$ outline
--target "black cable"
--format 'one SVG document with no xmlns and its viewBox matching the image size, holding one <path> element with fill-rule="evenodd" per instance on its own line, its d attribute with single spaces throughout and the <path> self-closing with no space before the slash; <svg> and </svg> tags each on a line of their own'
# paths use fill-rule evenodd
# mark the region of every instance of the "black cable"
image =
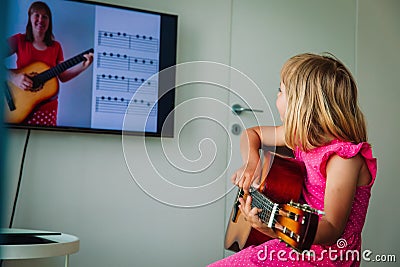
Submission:
<svg viewBox="0 0 400 267">
<path fill-rule="evenodd" d="M 20 165 L 20 169 L 16 191 L 14 199 L 13 207 L 9 224 L 9 228 L 12 228 L 14 218 L 20 189 L 22 180 L 23 171 L 26 153 L 31 130 L 29 128 L 27 133 L 24 147 L 21 161 Z"/>
</svg>

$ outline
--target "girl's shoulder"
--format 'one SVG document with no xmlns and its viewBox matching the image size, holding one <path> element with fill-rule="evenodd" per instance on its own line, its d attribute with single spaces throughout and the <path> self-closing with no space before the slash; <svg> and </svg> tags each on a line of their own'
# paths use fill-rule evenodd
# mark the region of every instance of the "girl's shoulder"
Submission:
<svg viewBox="0 0 400 267">
<path fill-rule="evenodd" d="M 322 154 L 331 153 L 335 153 L 339 155 L 340 157 L 345 158 L 350 158 L 355 156 L 359 153 L 366 154 L 371 154 L 372 157 L 372 150 L 371 145 L 367 142 L 356 143 L 344 141 L 342 141 L 335 139 L 329 143 L 324 146 L 319 147 L 315 149 L 316 154 L 317 153 L 324 153 Z"/>
<path fill-rule="evenodd" d="M 313 161 L 314 165 L 319 165 L 321 171 L 323 174 L 327 163 L 331 156 L 336 154 L 342 158 L 347 159 L 352 158 L 359 155 L 364 159 L 371 173 L 372 177 L 376 177 L 377 167 L 377 159 L 373 155 L 372 149 L 371 145 L 367 142 L 355 143 L 344 141 L 336 140 L 336 139 L 323 146 L 315 148 L 308 152 L 303 152 L 297 149 L 296 152 L 296 157 L 304 161 Z"/>
<path fill-rule="evenodd" d="M 314 157 L 320 155 L 328 155 L 333 153 L 337 154 L 343 158 L 350 158 L 356 156 L 360 152 L 368 157 L 372 156 L 372 150 L 371 146 L 368 142 L 354 143 L 345 141 L 341 141 L 336 139 L 322 146 L 313 149 L 307 152 L 302 151 L 297 147 L 295 153 L 301 156 L 312 156 Z"/>
</svg>

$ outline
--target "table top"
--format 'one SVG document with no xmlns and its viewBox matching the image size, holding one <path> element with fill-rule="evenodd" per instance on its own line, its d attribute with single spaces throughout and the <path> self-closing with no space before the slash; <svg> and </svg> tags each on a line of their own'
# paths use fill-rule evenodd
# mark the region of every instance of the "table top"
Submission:
<svg viewBox="0 0 400 267">
<path fill-rule="evenodd" d="M 0 245 L 0 258 L 5 260 L 12 259 L 24 259 L 41 258 L 59 256 L 67 255 L 75 253 L 79 251 L 79 239 L 75 236 L 63 233 L 28 229 L 2 228 L 0 230 L 0 234 L 15 236 L 27 235 L 42 238 L 50 242 L 39 243 L 19 244 L 12 244 Z"/>
</svg>

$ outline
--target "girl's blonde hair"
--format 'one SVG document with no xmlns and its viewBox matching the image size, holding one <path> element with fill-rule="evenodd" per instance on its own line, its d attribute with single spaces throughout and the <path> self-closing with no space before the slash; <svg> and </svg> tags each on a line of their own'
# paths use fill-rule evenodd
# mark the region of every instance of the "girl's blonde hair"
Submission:
<svg viewBox="0 0 400 267">
<path fill-rule="evenodd" d="M 287 99 L 288 103 L 284 122 L 285 128 L 285 141 L 288 147 L 292 148 L 299 147 L 304 151 L 308 151 L 313 148 L 329 143 L 333 138 L 356 143 L 367 141 L 367 134 L 364 116 L 358 106 L 357 99 L 357 86 L 353 77 L 348 69 L 338 60 L 331 55 L 300 54 L 289 59 L 282 68 L 281 73 L 281 80 L 286 88 Z"/>
</svg>

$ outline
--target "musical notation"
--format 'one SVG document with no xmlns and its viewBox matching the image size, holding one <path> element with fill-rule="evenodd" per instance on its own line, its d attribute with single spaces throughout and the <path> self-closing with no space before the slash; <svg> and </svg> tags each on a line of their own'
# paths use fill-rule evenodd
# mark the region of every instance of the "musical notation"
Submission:
<svg viewBox="0 0 400 267">
<path fill-rule="evenodd" d="M 96 99 L 96 107 L 95 105 L 96 112 L 114 113 L 121 114 L 125 114 L 146 115 L 152 117 L 157 116 L 157 105 L 148 101 L 135 99 L 131 100 L 122 98 L 106 96 L 97 96 Z"/>
<path fill-rule="evenodd" d="M 160 16 L 145 16 L 128 13 L 120 10 L 104 8 L 100 8 L 96 10 L 95 20 L 94 43 L 96 54 L 94 58 L 92 84 L 92 110 L 91 121 L 92 127 L 118 129 L 123 125 L 126 117 L 133 126 L 128 126 L 135 130 L 142 128 L 144 122 L 147 130 L 156 132 L 157 128 L 159 78 L 157 74 L 160 66 Z M 125 23 L 120 23 L 122 16 Z"/>
<path fill-rule="evenodd" d="M 96 89 L 101 90 L 117 92 L 123 92 L 136 93 L 140 88 L 140 93 L 145 94 L 149 94 L 153 95 L 157 94 L 157 85 L 156 81 L 152 80 L 147 80 L 143 78 L 131 78 L 123 76 L 102 74 L 97 76 L 96 81 Z"/>
<path fill-rule="evenodd" d="M 153 59 L 136 57 L 130 56 L 124 54 L 124 55 L 117 53 L 111 53 L 103 52 L 98 54 L 97 68 L 106 68 L 118 70 L 134 71 L 152 74 L 156 73 L 158 70 L 158 60 Z"/>
<path fill-rule="evenodd" d="M 141 35 L 138 34 L 134 35 L 121 32 L 116 32 L 98 31 L 98 45 L 118 48 L 138 50 L 139 51 L 157 53 L 158 51 L 159 43 L 158 39 L 151 36 Z"/>
</svg>

